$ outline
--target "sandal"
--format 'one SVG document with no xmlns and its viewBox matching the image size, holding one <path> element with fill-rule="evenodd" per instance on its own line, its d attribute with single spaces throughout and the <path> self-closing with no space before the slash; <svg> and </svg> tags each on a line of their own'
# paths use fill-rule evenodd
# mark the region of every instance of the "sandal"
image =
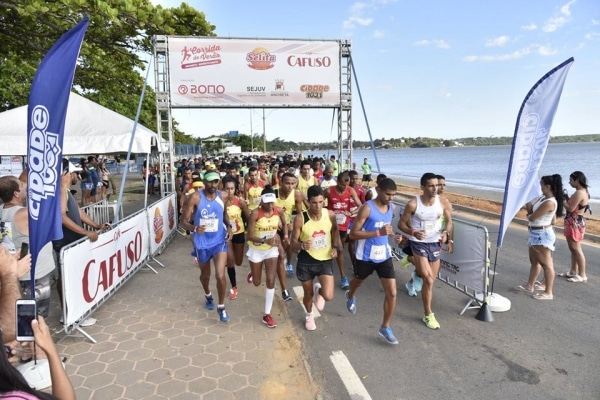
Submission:
<svg viewBox="0 0 600 400">
<path fill-rule="evenodd" d="M 514 290 L 524 292 L 528 292 L 530 293 L 534 291 L 533 289 L 527 289 L 525 286 L 521 285 L 520 285 L 516 287 L 515 286 Z"/>
<path fill-rule="evenodd" d="M 537 293 L 532 296 L 532 297 L 537 300 L 553 300 L 553 295 L 548 295 L 544 293 Z"/>
<path fill-rule="evenodd" d="M 576 274 L 571 274 L 571 272 L 567 272 L 565 273 L 561 273 L 557 274 L 557 276 L 562 277 L 568 278 L 572 278 L 578 275 Z"/>
<path fill-rule="evenodd" d="M 582 277 L 578 275 L 576 275 L 567 279 L 568 282 L 577 283 L 586 283 L 587 281 L 587 275 L 586 277 Z"/>
<path fill-rule="evenodd" d="M 540 282 L 538 281 L 537 280 L 534 284 L 534 289 L 540 291 L 544 291 L 546 290 L 546 286 Z"/>
</svg>

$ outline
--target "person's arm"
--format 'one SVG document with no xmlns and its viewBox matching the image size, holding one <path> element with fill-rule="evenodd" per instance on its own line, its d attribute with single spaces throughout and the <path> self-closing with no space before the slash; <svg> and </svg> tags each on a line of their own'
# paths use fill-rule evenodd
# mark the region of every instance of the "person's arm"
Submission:
<svg viewBox="0 0 600 400">
<path fill-rule="evenodd" d="M 203 233 L 206 228 L 204 226 L 194 227 L 194 225 L 189 222 L 191 220 L 193 211 L 198 204 L 199 204 L 200 196 L 199 192 L 196 192 L 188 196 L 182 211 L 182 216 L 179 225 L 182 228 L 187 231 L 193 231 L 196 233 Z"/>
<path fill-rule="evenodd" d="M 328 212 L 329 216 L 332 226 L 331 230 L 332 246 L 332 250 L 331 257 L 336 258 L 339 253 L 343 251 L 343 245 L 340 237 L 339 230 L 336 218 L 334 212 L 330 210 L 325 210 Z"/>
<path fill-rule="evenodd" d="M 359 197 L 354 189 L 355 188 L 350 187 L 350 189 L 351 197 L 352 197 L 354 201 L 358 208 L 359 207 L 363 204 L 362 203 Z"/>
<path fill-rule="evenodd" d="M 541 217 L 545 214 L 551 212 L 555 211 L 555 206 L 554 202 L 550 201 L 545 201 L 540 204 L 540 205 L 533 213 L 529 213 L 527 216 L 528 221 L 533 221 Z"/>
<path fill-rule="evenodd" d="M 72 384 L 63 366 L 55 345 L 53 341 L 52 336 L 43 316 L 39 316 L 31 322 L 36 344 L 43 350 L 47 357 L 49 365 L 52 387 L 52 395 L 62 400 L 75 400 L 76 398 Z"/>
<path fill-rule="evenodd" d="M 372 196 L 372 190 L 368 189 L 367 191 L 366 189 L 365 198 L 365 202 L 371 200 Z"/>
<path fill-rule="evenodd" d="M 304 197 L 303 193 L 296 189 L 294 189 L 295 195 L 295 207 L 297 215 L 300 215 L 302 212 L 305 195 Z"/>
<path fill-rule="evenodd" d="M 445 232 L 446 240 L 447 245 L 446 250 L 447 253 L 453 253 L 453 243 L 454 245 L 453 236 L 453 231 L 452 210 L 452 206 L 449 200 L 445 199 L 446 201 L 442 201 L 443 206 L 444 220 L 445 224 L 444 228 L 444 232 L 442 232 L 442 237 Z"/>
<path fill-rule="evenodd" d="M 402 232 L 408 235 L 416 237 L 418 239 L 417 235 L 422 233 L 412 228 L 410 219 L 416 210 L 416 200 L 412 198 L 406 205 L 403 213 L 398 223 L 398 228 Z"/>
<path fill-rule="evenodd" d="M 293 250 L 299 251 L 300 250 L 305 249 L 304 244 L 301 242 L 299 240 L 300 235 L 304 221 L 304 218 L 301 211 L 296 217 L 293 222 L 292 227 L 291 245 Z"/>
<path fill-rule="evenodd" d="M 248 221 L 248 235 L 247 240 L 256 243 L 261 243 L 261 242 L 263 238 L 253 236 L 256 222 L 258 215 L 259 208 L 257 208 L 250 213 L 250 217 Z"/>
<path fill-rule="evenodd" d="M 7 251 L 5 247 L 0 245 L 0 327 L 2 327 L 4 334 L 4 341 L 9 342 L 16 339 L 15 324 L 16 326 L 15 301 L 21 298 L 20 287 L 17 275 L 17 260 Z"/>
<path fill-rule="evenodd" d="M 228 213 L 227 212 L 227 207 L 223 207 L 223 221 L 226 227 L 226 240 L 228 240 L 232 239 L 233 235 L 231 224 Z"/>
<path fill-rule="evenodd" d="M 111 227 L 110 223 L 99 224 L 92 220 L 84 211 L 80 209 L 79 211 L 82 222 L 93 228 L 98 230 L 103 229 L 110 229 Z"/>
<path fill-rule="evenodd" d="M 239 201 L 238 202 L 239 206 L 241 209 L 246 221 L 248 221 L 250 216 L 250 211 L 247 204 L 246 203 L 243 198 L 239 197 Z"/>
<path fill-rule="evenodd" d="M 563 202 L 563 206 L 566 212 L 572 212 L 578 208 L 580 203 L 585 199 L 584 195 L 583 195 L 582 191 L 575 191 L 575 192 L 568 200 L 564 200 Z"/>
</svg>

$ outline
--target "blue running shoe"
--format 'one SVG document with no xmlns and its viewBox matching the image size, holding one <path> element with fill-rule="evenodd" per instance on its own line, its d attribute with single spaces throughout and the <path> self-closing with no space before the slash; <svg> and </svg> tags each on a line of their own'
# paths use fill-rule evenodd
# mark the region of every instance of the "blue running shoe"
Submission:
<svg viewBox="0 0 600 400">
<path fill-rule="evenodd" d="M 392 329 L 389 327 L 381 327 L 379 330 L 379 335 L 383 337 L 389 344 L 395 345 L 399 343 L 395 336 L 394 335 Z"/>
<path fill-rule="evenodd" d="M 225 323 L 229 322 L 230 318 L 225 308 L 226 307 L 220 308 L 221 307 L 217 308 L 217 309 L 219 316 L 221 322 Z"/>
<path fill-rule="evenodd" d="M 405 286 L 406 286 L 407 292 L 409 296 L 413 297 L 417 296 L 417 293 L 414 287 L 414 284 L 409 281 L 410 282 L 407 282 Z"/>
<path fill-rule="evenodd" d="M 213 310 L 214 308 L 214 300 L 212 294 L 208 295 L 205 295 L 205 308 L 209 310 Z"/>
<path fill-rule="evenodd" d="M 344 277 L 341 278 L 341 289 L 344 290 L 348 290 L 349 288 L 349 282 L 348 278 L 344 276 Z"/>
<path fill-rule="evenodd" d="M 291 277 L 292 276 L 294 275 L 294 268 L 293 264 L 289 263 L 287 264 L 286 264 L 285 268 L 287 276 Z"/>
<path fill-rule="evenodd" d="M 347 310 L 352 314 L 356 314 L 356 299 L 349 299 L 349 291 L 346 291 L 345 293 Z"/>
<path fill-rule="evenodd" d="M 423 281 L 423 280 L 421 277 L 417 276 L 415 272 L 413 272 L 412 275 L 414 289 L 418 292 L 422 291 Z"/>
</svg>

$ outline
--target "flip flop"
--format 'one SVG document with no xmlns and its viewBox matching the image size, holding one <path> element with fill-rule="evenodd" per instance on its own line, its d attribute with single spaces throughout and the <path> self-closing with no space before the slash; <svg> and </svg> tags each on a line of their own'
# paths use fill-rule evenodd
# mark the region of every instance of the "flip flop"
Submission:
<svg viewBox="0 0 600 400">
<path fill-rule="evenodd" d="M 546 289 L 545 285 L 541 284 L 541 282 L 537 281 L 536 281 L 534 285 L 534 289 L 537 290 L 545 291 Z"/>
<path fill-rule="evenodd" d="M 587 277 L 584 278 L 578 275 L 576 275 L 567 279 L 568 282 L 577 283 L 586 283 L 587 281 Z"/>
<path fill-rule="evenodd" d="M 532 296 L 532 297 L 537 300 L 553 300 L 553 295 L 548 295 L 544 293 L 537 293 Z"/>
<path fill-rule="evenodd" d="M 525 286 L 521 285 L 520 285 L 516 287 L 515 286 L 514 290 L 523 292 L 527 292 L 530 293 L 534 291 L 533 289 L 531 290 L 527 289 Z"/>
<path fill-rule="evenodd" d="M 571 272 L 565 272 L 567 273 L 560 273 L 556 276 L 568 278 L 572 278 L 578 275 L 574 274 L 569 273 Z"/>
</svg>

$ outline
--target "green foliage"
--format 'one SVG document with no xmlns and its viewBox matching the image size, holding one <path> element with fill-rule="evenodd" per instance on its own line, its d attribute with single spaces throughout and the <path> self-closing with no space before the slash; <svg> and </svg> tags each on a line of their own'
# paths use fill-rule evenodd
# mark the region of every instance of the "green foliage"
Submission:
<svg viewBox="0 0 600 400">
<path fill-rule="evenodd" d="M 211 36 L 216 27 L 207 22 L 204 14 L 184 3 L 176 8 L 164 8 L 152 5 L 149 0 L 60 0 L 56 1 L 32 0 L 0 0 L 0 92 L 0 111 L 9 109 L 26 104 L 33 75 L 43 57 L 56 40 L 86 15 L 90 15 L 90 23 L 83 42 L 74 82 L 74 90 L 102 105 L 133 119 L 136 114 L 143 83 L 139 70 L 145 72 L 153 53 L 152 36 L 157 34 Z M 155 97 L 151 89 L 147 87 L 139 122 L 152 129 L 156 128 Z M 194 139 L 176 130 L 176 142 L 192 143 Z"/>
</svg>

